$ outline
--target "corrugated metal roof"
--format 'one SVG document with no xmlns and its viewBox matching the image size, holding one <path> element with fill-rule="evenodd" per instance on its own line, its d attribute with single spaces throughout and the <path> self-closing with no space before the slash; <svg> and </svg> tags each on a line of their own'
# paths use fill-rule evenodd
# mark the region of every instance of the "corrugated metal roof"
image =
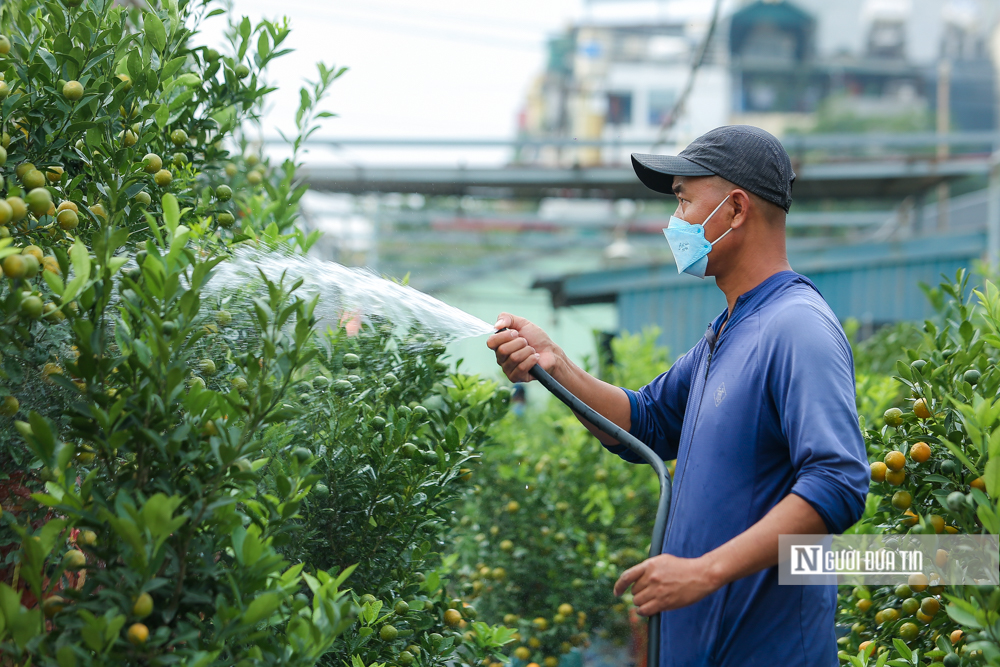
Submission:
<svg viewBox="0 0 1000 667">
<path fill-rule="evenodd" d="M 987 243 L 984 233 L 956 236 L 938 236 L 875 244 L 838 246 L 790 257 L 792 268 L 812 279 L 841 321 L 851 317 L 877 324 L 926 318 L 933 313 L 919 284 L 936 285 L 945 276 L 952 277 L 959 268 L 969 269 L 983 254 Z M 536 286 L 550 289 L 555 307 L 602 302 L 617 303 L 620 329 L 635 332 L 654 324 L 662 330 L 660 342 L 677 354 L 687 350 L 699 340 L 709 322 L 726 308 L 725 297 L 711 278 L 701 281 L 686 275 L 678 275 L 673 265 L 657 265 L 571 275 L 536 281 Z"/>
</svg>

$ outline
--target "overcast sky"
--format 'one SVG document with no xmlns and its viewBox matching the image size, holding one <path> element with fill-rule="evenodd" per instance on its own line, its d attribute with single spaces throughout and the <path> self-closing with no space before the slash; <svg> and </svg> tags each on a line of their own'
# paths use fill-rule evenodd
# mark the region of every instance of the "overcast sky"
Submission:
<svg viewBox="0 0 1000 667">
<path fill-rule="evenodd" d="M 593 6 L 582 0 L 478 0 L 474 2 L 451 0 L 283 0 L 279 2 L 256 0 L 234 0 L 235 12 L 255 19 L 287 15 L 293 31 L 286 45 L 296 50 L 272 64 L 267 77 L 281 89 L 272 95 L 268 125 L 291 126 L 302 78 L 313 76 L 317 60 L 351 68 L 335 85 L 326 107 L 340 116 L 325 122 L 323 135 L 343 137 L 512 137 L 527 88 L 546 63 L 545 39 L 584 16 L 706 16 L 711 5 L 707 0 L 619 1 Z M 220 16 L 205 26 L 203 38 L 206 43 L 219 42 Z"/>
</svg>

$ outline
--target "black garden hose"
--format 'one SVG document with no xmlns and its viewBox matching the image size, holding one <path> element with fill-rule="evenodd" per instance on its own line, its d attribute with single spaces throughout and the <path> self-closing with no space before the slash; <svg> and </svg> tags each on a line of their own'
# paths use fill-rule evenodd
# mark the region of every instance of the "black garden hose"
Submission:
<svg viewBox="0 0 1000 667">
<path fill-rule="evenodd" d="M 642 442 L 594 410 L 565 388 L 537 363 L 529 373 L 544 387 L 581 417 L 623 445 L 653 467 L 659 479 L 660 493 L 649 554 L 651 558 L 661 553 L 671 497 L 671 480 L 668 474 L 663 460 Z M 650 616 L 648 623 L 647 658 L 647 667 L 659 667 L 660 639 L 660 613 Z"/>
</svg>

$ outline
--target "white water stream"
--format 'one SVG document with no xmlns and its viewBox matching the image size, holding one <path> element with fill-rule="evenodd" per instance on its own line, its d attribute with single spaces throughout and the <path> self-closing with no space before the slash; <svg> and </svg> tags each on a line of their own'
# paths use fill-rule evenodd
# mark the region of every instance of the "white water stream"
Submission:
<svg viewBox="0 0 1000 667">
<path fill-rule="evenodd" d="M 315 314 L 320 323 L 335 327 L 352 320 L 368 321 L 373 317 L 387 318 L 395 327 L 417 327 L 427 336 L 447 343 L 471 337 L 493 333 L 494 328 L 484 321 L 415 289 L 381 277 L 369 269 L 348 267 L 332 262 L 295 254 L 242 248 L 236 251 L 232 260 L 220 264 L 208 286 L 210 292 L 225 295 L 245 288 L 254 281 L 259 282 L 261 271 L 269 280 L 278 281 L 284 274 L 286 286 L 301 277 L 305 281 L 299 290 L 310 295 L 320 295 Z"/>
</svg>

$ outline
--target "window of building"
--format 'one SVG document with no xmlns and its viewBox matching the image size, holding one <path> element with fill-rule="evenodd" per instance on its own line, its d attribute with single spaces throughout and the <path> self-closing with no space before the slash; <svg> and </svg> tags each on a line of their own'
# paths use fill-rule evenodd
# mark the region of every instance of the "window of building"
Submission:
<svg viewBox="0 0 1000 667">
<path fill-rule="evenodd" d="M 869 56 L 876 58 L 901 59 L 905 57 L 906 44 L 905 40 L 906 34 L 906 27 L 902 21 L 874 21 L 869 28 L 867 49 Z"/>
<path fill-rule="evenodd" d="M 631 124 L 632 112 L 632 94 L 629 92 L 609 92 L 607 95 L 607 112 L 606 119 L 609 124 L 614 125 L 626 125 Z"/>
<path fill-rule="evenodd" d="M 649 92 L 648 115 L 648 121 L 649 125 L 658 127 L 663 124 L 675 105 L 677 98 L 677 91 L 672 89 L 654 89 Z"/>
<path fill-rule="evenodd" d="M 783 63 L 791 63 L 795 61 L 798 46 L 795 34 L 768 23 L 761 23 L 754 27 L 744 42 L 741 54 L 744 59 L 754 61 L 765 61 Z"/>
<path fill-rule="evenodd" d="M 778 99 L 778 92 L 775 87 L 769 82 L 756 81 L 749 86 L 748 95 L 748 103 L 749 110 L 762 112 L 773 111 Z"/>
</svg>

